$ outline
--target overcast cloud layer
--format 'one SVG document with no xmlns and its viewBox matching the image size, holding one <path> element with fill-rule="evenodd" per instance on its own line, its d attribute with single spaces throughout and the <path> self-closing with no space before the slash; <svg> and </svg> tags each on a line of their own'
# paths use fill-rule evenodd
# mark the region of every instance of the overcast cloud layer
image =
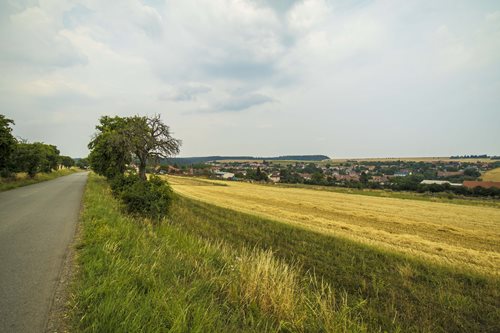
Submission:
<svg viewBox="0 0 500 333">
<path fill-rule="evenodd" d="M 500 154 L 500 1 L 420 0 L 390 1 L 197 0 L 97 1 L 11 1 L 0 2 L 0 112 L 16 121 L 15 134 L 31 141 L 42 141 L 57 145 L 62 153 L 76 157 L 88 155 L 87 145 L 99 117 L 105 115 L 160 114 L 178 138 L 184 140 L 181 156 L 212 155 L 245 155 L 322 154 L 338 157 L 397 156 L 446 156 L 452 154 L 481 153 Z"/>
</svg>

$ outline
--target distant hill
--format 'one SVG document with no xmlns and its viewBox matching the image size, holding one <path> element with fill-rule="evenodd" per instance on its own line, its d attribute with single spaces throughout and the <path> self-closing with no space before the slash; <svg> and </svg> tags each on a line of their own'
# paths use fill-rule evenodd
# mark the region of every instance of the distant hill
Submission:
<svg viewBox="0 0 500 333">
<path fill-rule="evenodd" d="M 161 162 L 161 164 L 174 164 L 183 165 L 201 163 L 212 161 L 223 160 L 265 160 L 269 161 L 278 160 L 303 161 L 320 161 L 330 159 L 327 155 L 286 155 L 285 156 L 271 157 L 264 157 L 242 156 L 217 156 L 195 157 L 187 157 L 183 158 L 179 157 L 164 159 Z"/>
</svg>

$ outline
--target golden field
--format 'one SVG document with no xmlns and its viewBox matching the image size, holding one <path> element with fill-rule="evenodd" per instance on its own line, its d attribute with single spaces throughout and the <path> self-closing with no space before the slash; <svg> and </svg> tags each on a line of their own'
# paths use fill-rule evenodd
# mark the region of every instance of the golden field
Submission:
<svg viewBox="0 0 500 333">
<path fill-rule="evenodd" d="M 300 188 L 287 188 L 236 182 L 215 181 L 182 177 L 167 176 L 174 190 L 182 195 L 215 205 L 288 223 L 319 232 L 347 238 L 363 243 L 441 263 L 490 275 L 500 275 L 500 209 L 495 207 L 474 206 L 391 198 L 373 197 Z"/>
<path fill-rule="evenodd" d="M 483 181 L 493 181 L 500 182 L 500 168 L 496 168 L 488 171 L 484 174 L 481 177 Z"/>
<path fill-rule="evenodd" d="M 394 162 L 398 161 L 411 162 L 425 162 L 429 163 L 434 162 L 453 162 L 484 163 L 493 163 L 494 161 L 489 158 L 474 158 L 452 159 L 449 157 L 387 157 L 385 158 L 345 158 L 340 159 L 334 158 L 327 162 L 334 164 L 339 163 L 344 163 L 349 161 L 368 162 Z"/>
</svg>

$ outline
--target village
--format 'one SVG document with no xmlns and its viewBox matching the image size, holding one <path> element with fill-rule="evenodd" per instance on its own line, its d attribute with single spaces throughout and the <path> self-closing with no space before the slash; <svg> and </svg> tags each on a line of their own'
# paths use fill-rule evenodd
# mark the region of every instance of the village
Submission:
<svg viewBox="0 0 500 333">
<path fill-rule="evenodd" d="M 332 161 L 310 162 L 275 161 L 238 161 L 210 161 L 205 163 L 190 165 L 168 165 L 160 167 L 156 172 L 181 175 L 206 177 L 237 181 L 261 182 L 317 185 L 380 189 L 387 188 L 398 190 L 428 190 L 438 192 L 442 190 L 455 189 L 455 192 L 465 192 L 461 188 L 472 189 L 477 187 L 486 188 L 500 188 L 500 182 L 494 182 L 482 181 L 481 176 L 487 171 L 500 166 L 500 162 L 483 162 L 455 160 L 443 161 L 406 161 L 402 160 L 392 161 L 365 161 L 349 160 L 340 163 Z"/>
</svg>

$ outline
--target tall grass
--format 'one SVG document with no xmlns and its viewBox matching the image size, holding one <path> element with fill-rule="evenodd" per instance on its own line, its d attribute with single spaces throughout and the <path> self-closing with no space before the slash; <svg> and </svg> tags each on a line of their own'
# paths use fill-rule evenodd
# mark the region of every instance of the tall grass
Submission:
<svg viewBox="0 0 500 333">
<path fill-rule="evenodd" d="M 277 259 L 272 251 L 238 246 L 232 247 L 219 240 L 208 240 L 186 232 L 179 219 L 177 223 L 154 226 L 146 220 L 137 220 L 123 214 L 119 203 L 114 200 L 106 183 L 102 178 L 91 175 L 86 188 L 82 218 L 83 235 L 77 250 L 80 270 L 74 288 L 72 317 L 75 331 L 86 332 L 292 332 L 365 332 L 366 328 L 361 320 L 358 307 L 362 307 L 362 301 L 351 304 L 334 292 L 331 286 L 302 271 L 295 263 Z"/>
<path fill-rule="evenodd" d="M 379 248 L 324 234 L 248 214 L 237 212 L 183 197 L 179 197 L 172 207 L 171 222 L 192 234 L 201 236 L 213 241 L 222 240 L 234 247 L 257 248 L 265 251 L 272 248 L 275 256 L 292 265 L 300 265 L 302 272 L 314 272 L 318 278 L 335 287 L 337 300 L 345 293 L 352 307 L 356 307 L 360 302 L 367 302 L 359 311 L 370 332 L 380 329 L 385 331 L 420 332 L 500 332 L 500 280 L 493 276 L 485 276 L 463 270 L 458 267 L 443 266 L 417 259 L 409 256 L 386 251 Z M 255 267 L 251 271 L 259 271 Z"/>
<path fill-rule="evenodd" d="M 12 189 L 37 183 L 54 179 L 59 177 L 68 175 L 80 171 L 76 168 L 72 168 L 66 169 L 66 168 L 47 173 L 39 173 L 35 175 L 35 177 L 31 178 L 25 173 L 17 173 L 14 179 L 6 178 L 0 178 L 0 192 Z"/>
</svg>

